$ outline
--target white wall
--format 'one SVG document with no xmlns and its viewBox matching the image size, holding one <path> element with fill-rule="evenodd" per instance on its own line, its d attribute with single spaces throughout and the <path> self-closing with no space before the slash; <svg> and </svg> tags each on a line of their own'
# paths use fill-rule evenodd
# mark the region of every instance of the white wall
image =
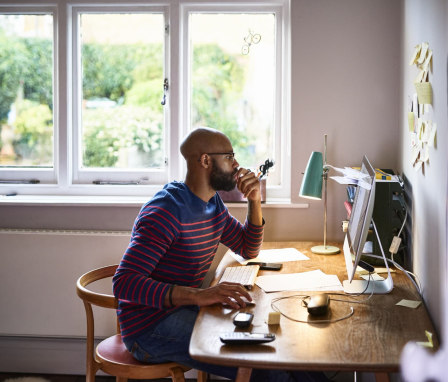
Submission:
<svg viewBox="0 0 448 382">
<path fill-rule="evenodd" d="M 447 147 L 448 142 L 447 125 L 448 47 L 448 3 L 443 0 L 407 0 L 404 7 L 403 50 L 403 90 L 401 112 L 402 117 L 401 136 L 402 156 L 400 162 L 401 169 L 411 185 L 413 208 L 413 253 L 415 270 L 423 283 L 425 300 L 437 328 L 442 331 L 443 311 L 448 301 L 447 286 L 447 258 L 446 237 L 447 233 L 446 214 L 448 154 Z M 410 162 L 411 154 L 406 116 L 408 111 L 408 97 L 415 93 L 413 81 L 417 74 L 417 67 L 408 65 L 415 46 L 423 42 L 428 42 L 433 52 L 433 70 L 429 77 L 433 88 L 433 106 L 430 111 L 438 127 L 436 147 L 430 150 L 430 162 L 425 166 L 424 171 L 415 171 Z"/>
<path fill-rule="evenodd" d="M 292 0 L 292 193 L 294 200 L 299 201 L 298 191 L 304 170 L 311 151 L 323 151 L 323 134 L 328 133 L 328 163 L 338 167 L 359 166 L 365 153 L 375 167 L 396 169 L 399 159 L 398 144 L 399 140 L 400 62 L 401 1 L 375 0 Z M 346 197 L 345 188 L 329 180 L 328 225 L 329 238 L 343 240 L 339 222 L 347 216 L 342 204 Z M 313 202 L 310 209 L 297 212 L 296 229 L 301 239 L 312 237 L 322 240 L 323 202 Z M 285 230 L 292 220 L 284 220 Z"/>
</svg>

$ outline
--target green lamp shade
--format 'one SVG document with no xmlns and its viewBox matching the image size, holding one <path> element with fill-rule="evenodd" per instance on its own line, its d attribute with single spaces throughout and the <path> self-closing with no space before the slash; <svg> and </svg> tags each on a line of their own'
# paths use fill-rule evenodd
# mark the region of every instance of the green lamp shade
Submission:
<svg viewBox="0 0 448 382">
<path fill-rule="evenodd" d="M 312 152 L 309 159 L 303 178 L 299 195 L 301 197 L 313 199 L 322 199 L 323 170 L 323 157 L 321 152 Z"/>
</svg>

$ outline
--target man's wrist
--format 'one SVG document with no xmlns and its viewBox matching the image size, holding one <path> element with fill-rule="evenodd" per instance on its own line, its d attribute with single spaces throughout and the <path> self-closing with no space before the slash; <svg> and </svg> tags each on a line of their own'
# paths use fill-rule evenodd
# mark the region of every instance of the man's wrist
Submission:
<svg viewBox="0 0 448 382">
<path fill-rule="evenodd" d="M 196 296 L 197 294 L 197 288 L 188 287 L 176 285 L 174 289 L 173 287 L 169 292 L 170 293 L 168 299 L 172 307 L 182 305 L 198 305 Z"/>
<path fill-rule="evenodd" d="M 259 201 L 253 201 L 249 200 L 248 203 L 248 219 L 251 224 L 258 226 L 262 226 L 263 224 L 263 219 L 261 205 L 261 200 Z"/>
</svg>

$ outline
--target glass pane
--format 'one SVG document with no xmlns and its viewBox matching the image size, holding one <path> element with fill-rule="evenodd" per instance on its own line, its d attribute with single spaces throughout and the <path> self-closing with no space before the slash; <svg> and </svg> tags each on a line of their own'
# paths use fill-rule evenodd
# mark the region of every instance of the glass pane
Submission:
<svg viewBox="0 0 448 382">
<path fill-rule="evenodd" d="M 10 15 L 0 15 L 0 163 L 0 167 L 53 167 L 53 141 L 54 137 L 53 118 L 53 19 L 51 15 Z"/>
<path fill-rule="evenodd" d="M 164 166 L 165 150 L 163 107 L 161 101 L 163 94 L 164 19 L 163 14 L 81 14 L 82 93 L 82 168 L 159 168 Z"/>
<path fill-rule="evenodd" d="M 244 167 L 256 168 L 268 158 L 273 159 L 274 147 L 275 71 L 275 16 L 271 14 L 211 14 L 191 13 L 190 18 L 191 76 L 192 80 L 191 99 L 191 128 L 206 126 L 217 128 L 227 134 L 231 140 L 239 163 Z"/>
</svg>

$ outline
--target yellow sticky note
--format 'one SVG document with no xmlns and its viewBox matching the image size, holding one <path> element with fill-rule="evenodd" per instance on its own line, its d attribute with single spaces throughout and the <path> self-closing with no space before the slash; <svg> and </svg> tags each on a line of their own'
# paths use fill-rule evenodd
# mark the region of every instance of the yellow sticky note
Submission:
<svg viewBox="0 0 448 382">
<path fill-rule="evenodd" d="M 420 118 L 418 118 L 417 121 L 417 134 L 418 140 L 422 141 L 421 140 L 422 138 L 422 134 L 424 127 L 424 121 Z"/>
<path fill-rule="evenodd" d="M 428 52 L 425 60 L 423 64 L 423 68 L 424 70 L 429 72 L 433 53 L 431 49 L 428 49 Z"/>
<path fill-rule="evenodd" d="M 379 274 L 382 273 L 387 273 L 388 271 L 388 269 L 385 267 L 375 267 L 375 272 Z M 394 271 L 396 270 L 392 269 L 389 268 L 389 272 L 392 273 L 396 272 Z"/>
<path fill-rule="evenodd" d="M 419 345 L 424 347 L 433 348 L 433 344 L 432 333 L 426 330 L 425 329 L 425 334 L 428 340 L 427 342 L 415 342 Z"/>
<path fill-rule="evenodd" d="M 418 103 L 421 104 L 432 104 L 432 87 L 430 82 L 425 82 L 421 83 L 414 83 L 415 88 L 416 88 L 418 99 Z"/>
<path fill-rule="evenodd" d="M 267 320 L 267 324 L 270 325 L 278 325 L 280 322 L 280 313 L 278 312 L 269 312 L 268 318 Z"/>
<path fill-rule="evenodd" d="M 414 131 L 415 127 L 414 128 L 415 120 L 415 116 L 413 112 L 408 112 L 408 119 L 409 131 L 412 132 Z"/>
<path fill-rule="evenodd" d="M 420 54 L 417 60 L 417 63 L 421 65 L 424 61 L 426 57 L 428 51 L 429 45 L 427 42 L 425 42 L 421 44 L 421 49 Z"/>
<path fill-rule="evenodd" d="M 421 301 L 409 300 L 403 299 L 396 304 L 397 305 L 402 306 L 414 309 L 421 305 Z"/>
<path fill-rule="evenodd" d="M 410 66 L 412 66 L 417 60 L 420 54 L 421 48 L 421 44 L 418 44 L 415 48 L 413 54 L 409 63 Z"/>
</svg>

